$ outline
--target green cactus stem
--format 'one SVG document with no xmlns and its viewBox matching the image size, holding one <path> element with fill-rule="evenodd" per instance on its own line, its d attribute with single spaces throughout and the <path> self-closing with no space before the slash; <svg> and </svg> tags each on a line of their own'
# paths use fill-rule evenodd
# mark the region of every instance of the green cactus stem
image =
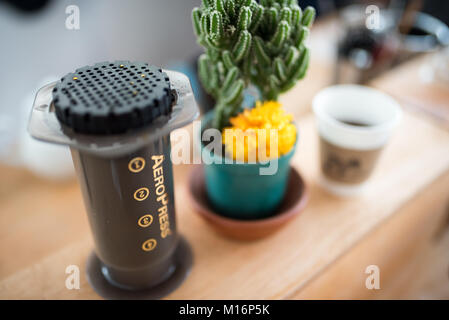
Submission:
<svg viewBox="0 0 449 320">
<path fill-rule="evenodd" d="M 213 126 L 220 129 L 229 124 L 229 118 L 236 115 L 240 111 L 243 98 L 244 89 L 251 84 L 259 89 L 262 100 L 277 100 L 280 94 L 292 88 L 297 82 L 305 76 L 308 66 L 310 53 L 304 44 L 315 17 L 315 9 L 309 6 L 303 10 L 299 7 L 296 0 L 259 0 L 259 4 L 256 0 L 203 0 L 201 7 L 192 9 L 192 19 L 194 32 L 198 39 L 199 44 L 205 48 L 205 53 L 200 56 L 198 64 L 199 77 L 205 90 L 216 99 L 216 105 Z"/>
</svg>

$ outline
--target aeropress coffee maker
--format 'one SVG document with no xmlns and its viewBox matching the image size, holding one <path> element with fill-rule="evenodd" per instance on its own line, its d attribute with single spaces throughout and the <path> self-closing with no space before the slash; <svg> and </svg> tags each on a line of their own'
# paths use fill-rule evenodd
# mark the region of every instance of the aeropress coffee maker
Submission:
<svg viewBox="0 0 449 320">
<path fill-rule="evenodd" d="M 188 78 L 180 73 L 161 69 L 144 63 L 123 61 L 97 63 L 93 66 L 86 66 L 66 75 L 59 81 L 46 85 L 37 92 L 29 124 L 29 131 L 35 139 L 69 146 L 81 188 L 87 213 L 95 244 L 95 251 L 87 260 L 87 274 L 89 283 L 100 296 L 110 299 L 156 299 L 165 296 L 177 288 L 189 273 L 193 259 L 189 245 L 176 231 L 173 177 L 170 156 L 170 132 L 191 122 L 198 116 L 198 110 Z"/>
</svg>

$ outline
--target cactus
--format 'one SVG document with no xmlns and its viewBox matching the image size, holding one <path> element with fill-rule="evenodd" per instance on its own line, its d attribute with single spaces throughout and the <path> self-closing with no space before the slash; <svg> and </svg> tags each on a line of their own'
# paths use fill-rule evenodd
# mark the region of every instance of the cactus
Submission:
<svg viewBox="0 0 449 320">
<path fill-rule="evenodd" d="M 220 129 L 227 125 L 230 117 L 235 116 L 240 110 L 243 99 L 243 91 L 251 83 L 259 89 L 262 100 L 277 100 L 280 94 L 292 88 L 297 82 L 305 76 L 309 61 L 309 50 L 305 45 L 305 41 L 309 34 L 309 30 L 315 18 L 315 9 L 308 6 L 303 12 L 295 0 L 227 0 L 203 0 L 201 7 L 192 9 L 193 28 L 199 42 L 205 49 L 205 53 L 200 56 L 198 65 L 198 74 L 205 90 L 215 98 L 216 104 L 213 126 Z"/>
</svg>

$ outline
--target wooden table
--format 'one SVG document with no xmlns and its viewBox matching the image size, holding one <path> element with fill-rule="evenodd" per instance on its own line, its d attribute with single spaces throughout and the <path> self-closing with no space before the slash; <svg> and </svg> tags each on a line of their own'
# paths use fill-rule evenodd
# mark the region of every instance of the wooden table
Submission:
<svg viewBox="0 0 449 320">
<path fill-rule="evenodd" d="M 355 199 L 341 199 L 329 194 L 317 185 L 318 169 L 317 139 L 312 115 L 308 114 L 298 121 L 302 136 L 293 164 L 305 176 L 311 192 L 311 200 L 304 213 L 278 233 L 267 239 L 251 243 L 242 243 L 229 240 L 218 235 L 186 205 L 186 177 L 191 169 L 188 165 L 175 167 L 176 204 L 180 231 L 186 236 L 193 248 L 195 256 L 195 264 L 189 277 L 181 287 L 167 298 L 176 299 L 224 299 L 228 298 L 281 299 L 302 297 L 301 292 L 336 262 L 381 225 L 387 222 L 410 203 L 429 221 L 432 217 L 424 200 L 414 201 L 431 193 L 431 202 L 440 204 L 449 199 L 449 133 L 433 124 L 410 113 L 406 113 L 403 123 L 386 149 L 366 195 Z M 71 182 L 64 185 L 54 184 L 40 180 L 21 170 L 1 167 L 0 202 L 0 298 L 98 299 L 98 295 L 88 285 L 84 272 L 86 257 L 92 249 L 92 242 L 77 183 Z M 81 290 L 68 290 L 65 286 L 65 270 L 68 265 L 79 265 L 82 271 Z M 420 234 L 408 234 L 411 239 Z"/>
</svg>

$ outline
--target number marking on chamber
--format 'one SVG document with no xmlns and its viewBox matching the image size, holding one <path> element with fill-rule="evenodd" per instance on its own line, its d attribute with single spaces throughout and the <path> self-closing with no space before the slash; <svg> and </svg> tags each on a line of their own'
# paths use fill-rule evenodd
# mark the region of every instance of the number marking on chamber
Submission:
<svg viewBox="0 0 449 320">
<path fill-rule="evenodd" d="M 147 252 L 154 250 L 157 245 L 157 241 L 154 239 L 147 239 L 142 245 L 142 250 L 146 251 Z"/>
<path fill-rule="evenodd" d="M 138 225 L 143 228 L 149 227 L 152 223 L 153 222 L 153 218 L 152 215 L 148 214 L 141 216 L 138 221 Z"/>
<path fill-rule="evenodd" d="M 149 195 L 149 189 L 145 187 L 144 187 L 136 190 L 134 194 L 134 199 L 138 201 L 142 201 L 146 199 Z"/>
<path fill-rule="evenodd" d="M 134 158 L 129 162 L 128 167 L 129 170 L 134 173 L 138 173 L 142 171 L 143 170 L 145 166 L 145 162 L 144 158 L 140 157 L 135 157 L 137 158 Z"/>
</svg>

